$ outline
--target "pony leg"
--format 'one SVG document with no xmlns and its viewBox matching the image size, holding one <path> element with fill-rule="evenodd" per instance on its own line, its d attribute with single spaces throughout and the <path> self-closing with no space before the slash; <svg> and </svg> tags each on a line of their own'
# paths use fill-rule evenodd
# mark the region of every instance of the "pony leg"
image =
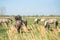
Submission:
<svg viewBox="0 0 60 40">
<path fill-rule="evenodd" d="M 55 26 L 56 29 L 58 25 L 58 21 L 56 21 Z"/>
<path fill-rule="evenodd" d="M 50 29 L 50 25 L 48 25 L 48 31 Z"/>
<path fill-rule="evenodd" d="M 6 23 L 7 27 L 9 26 L 8 23 Z"/>
<path fill-rule="evenodd" d="M 17 29 L 18 33 L 20 33 L 21 26 L 20 25 Z"/>
<path fill-rule="evenodd" d="M 0 23 L 0 26 L 2 26 L 2 23 Z"/>
</svg>

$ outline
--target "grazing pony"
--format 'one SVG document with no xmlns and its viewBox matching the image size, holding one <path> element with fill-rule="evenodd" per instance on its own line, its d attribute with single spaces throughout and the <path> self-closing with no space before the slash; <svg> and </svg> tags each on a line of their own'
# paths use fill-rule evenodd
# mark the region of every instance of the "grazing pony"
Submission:
<svg viewBox="0 0 60 40">
<path fill-rule="evenodd" d="M 47 24 L 45 25 L 47 28 L 48 26 L 46 26 L 46 25 L 54 24 L 54 27 L 57 28 L 58 25 L 58 21 L 56 19 L 50 19 L 46 21 L 45 22 L 44 24 Z M 49 27 L 49 28 L 51 28 Z"/>
<path fill-rule="evenodd" d="M 27 28 L 27 20 L 23 20 L 21 16 L 15 16 L 15 27 L 17 30 L 19 34 L 20 32 L 20 28 L 21 30 L 22 25 L 24 25 L 24 29 Z"/>
<path fill-rule="evenodd" d="M 10 19 L 0 19 L 0 24 L 5 23 L 6 23 L 7 27 L 9 23 L 12 23 L 12 20 Z"/>
<path fill-rule="evenodd" d="M 36 18 L 34 21 L 34 24 L 38 24 L 40 20 L 41 19 Z"/>
</svg>

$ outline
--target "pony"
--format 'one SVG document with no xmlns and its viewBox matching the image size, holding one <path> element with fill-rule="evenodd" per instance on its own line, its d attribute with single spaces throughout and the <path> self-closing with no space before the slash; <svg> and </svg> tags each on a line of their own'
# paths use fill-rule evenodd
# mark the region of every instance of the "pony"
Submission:
<svg viewBox="0 0 60 40">
<path fill-rule="evenodd" d="M 50 27 L 50 24 L 54 24 L 54 26 L 56 29 L 58 25 L 58 21 L 55 19 L 48 19 L 50 20 L 46 20 L 44 24 L 45 24 L 45 28 L 46 27 L 49 27 L 48 30 Z M 49 26 L 47 26 L 47 25 L 48 25 Z"/>
<path fill-rule="evenodd" d="M 7 27 L 10 22 L 12 25 L 12 19 L 8 18 L 9 19 L 0 19 L 0 26 L 2 23 L 6 23 Z"/>
<path fill-rule="evenodd" d="M 40 20 L 41 19 L 36 18 L 34 21 L 34 24 L 38 24 Z"/>
</svg>

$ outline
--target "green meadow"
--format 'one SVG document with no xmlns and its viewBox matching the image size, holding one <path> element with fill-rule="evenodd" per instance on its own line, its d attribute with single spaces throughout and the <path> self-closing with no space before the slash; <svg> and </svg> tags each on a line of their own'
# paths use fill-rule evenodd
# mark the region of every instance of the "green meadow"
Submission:
<svg viewBox="0 0 60 40">
<path fill-rule="evenodd" d="M 48 20 L 49 19 L 54 18 L 58 20 L 60 23 L 60 17 L 23 17 L 23 19 L 27 19 L 28 23 L 27 28 L 26 30 L 27 30 L 26 32 L 23 31 L 25 31 L 24 27 L 26 26 L 23 25 L 20 31 L 22 32 L 18 33 L 17 33 L 16 29 L 14 27 L 14 17 L 9 17 L 13 20 L 12 25 L 10 22 L 8 27 L 5 23 L 2 23 L 0 26 L 0 40 L 60 40 L 60 24 L 59 24 L 57 29 L 55 29 L 53 24 L 51 24 L 51 29 L 52 27 L 53 31 L 48 30 L 44 28 L 44 22 L 41 22 L 40 20 L 39 24 L 32 24 L 34 23 L 34 19 L 37 18 L 42 18 L 40 19 L 44 18 Z M 31 30 L 28 30 L 27 29 L 29 29 Z"/>
</svg>

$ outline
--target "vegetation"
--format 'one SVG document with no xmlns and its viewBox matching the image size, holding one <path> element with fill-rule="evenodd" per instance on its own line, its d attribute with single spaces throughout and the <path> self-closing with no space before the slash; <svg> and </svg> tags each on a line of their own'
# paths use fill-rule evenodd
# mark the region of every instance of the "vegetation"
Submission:
<svg viewBox="0 0 60 40">
<path fill-rule="evenodd" d="M 51 26 L 53 30 L 54 31 L 52 31 L 45 29 L 43 24 L 45 24 L 43 22 L 39 22 L 39 24 L 33 24 L 35 18 L 38 18 L 36 17 L 23 17 L 23 19 L 27 19 L 28 20 L 28 24 L 27 28 L 29 29 L 31 29 L 25 32 L 24 31 L 28 29 L 23 29 L 26 27 L 23 25 L 20 31 L 22 32 L 18 33 L 17 32 L 16 28 L 14 28 L 14 18 L 13 17 L 9 17 L 13 20 L 13 23 L 8 25 L 10 26 L 8 28 L 7 26 L 4 22 L 4 24 L 2 24 L 2 27 L 0 24 L 0 40 L 60 40 L 60 24 L 58 25 L 58 29 L 55 29 L 52 23 Z M 60 17 L 37 17 L 40 18 L 47 18 L 45 19 L 51 18 L 55 18 L 59 21 L 60 21 Z"/>
</svg>

